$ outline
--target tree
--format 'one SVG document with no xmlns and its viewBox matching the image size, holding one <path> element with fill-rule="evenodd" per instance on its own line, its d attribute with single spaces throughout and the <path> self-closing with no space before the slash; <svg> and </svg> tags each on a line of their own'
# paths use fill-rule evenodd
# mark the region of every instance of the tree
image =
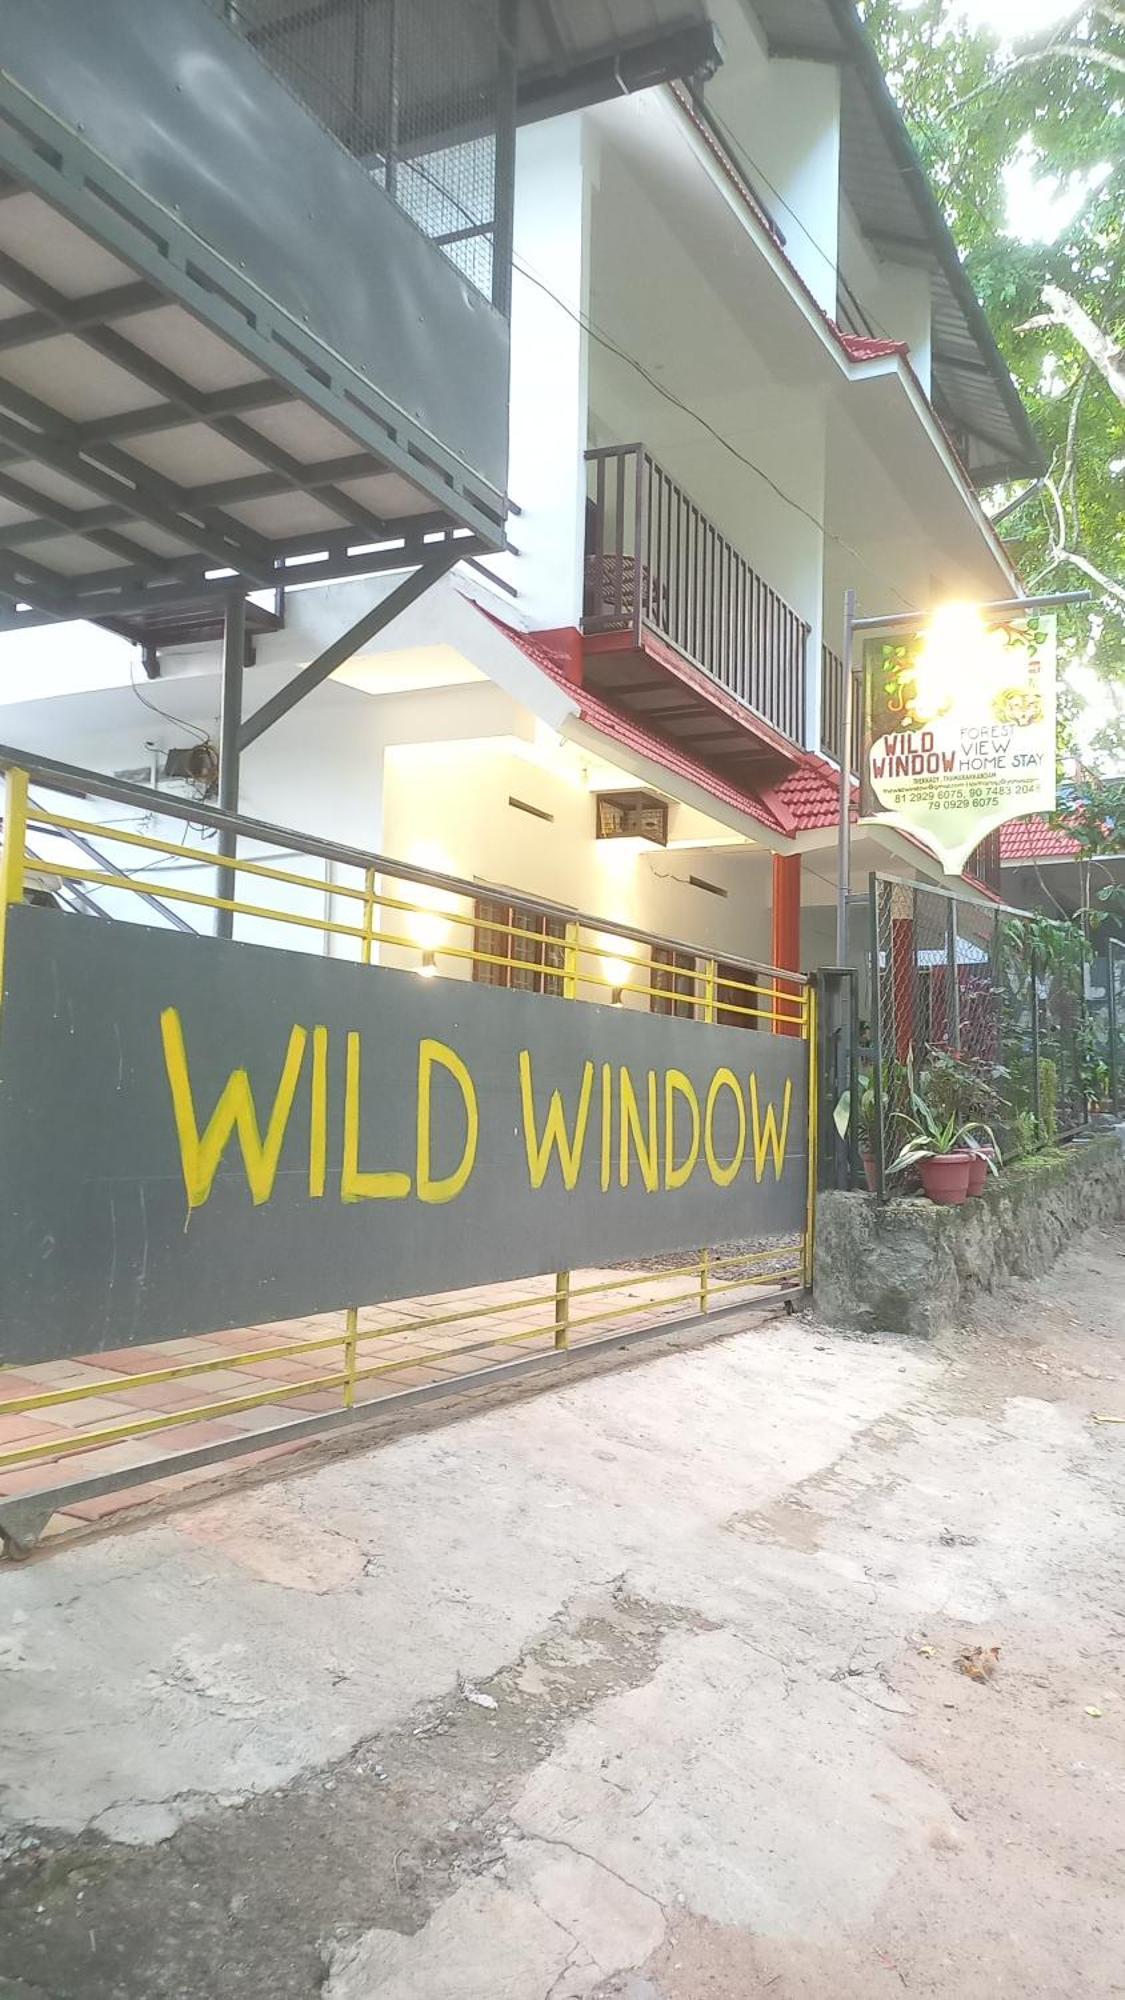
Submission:
<svg viewBox="0 0 1125 2000">
<path fill-rule="evenodd" d="M 1125 682 L 1125 5 L 1089 4 L 1069 10 L 1050 32 L 1005 50 L 991 34 L 967 32 L 955 0 L 866 0 L 861 8 L 994 330 L 1051 463 L 1044 485 L 1003 522 L 1003 531 L 1030 590 L 1094 589 L 1092 609 L 1066 612 L 1060 621 L 1064 660 L 1089 663 L 1106 682 Z M 1043 240 L 1026 242 L 1006 232 L 1008 179 L 1016 171 L 1033 174 L 1044 201 Z M 1071 197 L 1064 225 L 1051 228 L 1052 200 Z M 1101 747 L 1111 756 L 1118 749 L 1116 724 Z M 1015 495 L 1013 490 L 988 497 L 997 505 Z"/>
</svg>

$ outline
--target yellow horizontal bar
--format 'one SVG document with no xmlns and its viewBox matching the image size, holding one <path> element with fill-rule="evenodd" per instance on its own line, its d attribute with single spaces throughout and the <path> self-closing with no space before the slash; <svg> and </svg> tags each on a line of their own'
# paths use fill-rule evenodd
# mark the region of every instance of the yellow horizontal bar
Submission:
<svg viewBox="0 0 1125 2000">
<path fill-rule="evenodd" d="M 345 924 L 319 916 L 308 916 L 267 906 L 260 906 L 161 883 L 158 887 L 131 877 L 54 862 L 32 861 L 31 872 L 42 876 L 76 880 L 135 894 L 158 895 L 161 900 L 185 902 L 191 904 L 353 937 L 362 940 L 367 934 L 362 927 Z M 314 885 L 318 896 L 324 897 L 326 885 L 322 882 Z M 213 867 L 219 865 L 212 855 L 208 864 Z M 408 941 L 413 949 L 422 949 L 415 942 Z"/>
<path fill-rule="evenodd" d="M 342 1386 L 346 1378 L 344 1372 L 312 1379 L 298 1383 L 273 1385 L 270 1389 L 174 1412 L 167 1412 L 90 1432 L 72 1434 L 64 1438 L 43 1440 L 18 1450 L 0 1454 L 0 1467 L 72 1454 L 77 1451 L 97 1449 L 112 1443 L 193 1422 L 217 1419 L 269 1403 Z M 397 1365 L 416 1365 L 405 1360 Z"/>
<path fill-rule="evenodd" d="M 36 810 L 33 824 L 95 836 L 104 844 L 122 843 L 214 868 L 219 865 L 215 851 L 186 846 L 130 831 L 43 810 Z M 221 866 L 259 877 L 309 889 L 322 897 L 326 892 L 366 902 L 366 892 L 362 887 L 328 881 L 324 876 L 312 878 L 253 859 L 223 856 Z M 37 856 L 38 866 L 46 872 L 55 872 L 50 863 Z M 150 893 L 157 893 L 156 886 L 149 882 L 140 885 Z M 124 877 L 135 884 L 138 878 Z"/>
<path fill-rule="evenodd" d="M 11 1415 L 78 1402 L 93 1397 L 109 1397 L 133 1389 L 163 1384 L 222 1371 L 234 1371 L 261 1362 L 299 1357 L 342 1344 L 347 1336 L 343 1328 L 312 1339 L 222 1355 L 207 1361 L 192 1361 L 38 1393 L 0 1401 L 0 1415 Z M 505 1299 L 467 1311 L 464 1305 L 445 1314 L 396 1321 L 393 1325 L 358 1330 L 358 1341 L 365 1343 L 401 1334 L 543 1306 L 554 1310 L 554 1292 Z M 631 1271 L 618 1278 L 599 1281 L 571 1290 L 571 1299 L 591 1296 L 639 1285 L 652 1285 L 698 1272 L 698 1258 L 688 1264 L 651 1271 Z M 779 1254 L 788 1246 L 773 1250 L 753 1250 L 711 1260 L 711 1271 L 750 1264 Z"/>
<path fill-rule="evenodd" d="M 293 1383 L 279 1383 L 261 1391 L 123 1423 L 65 1437 L 44 1440 L 0 1454 L 0 1469 L 71 1455 L 199 1421 L 216 1420 L 254 1408 L 334 1389 L 408 1368 L 423 1367 L 498 1345 L 554 1335 L 554 1321 L 549 1325 L 538 1325 L 492 1340 L 401 1357 L 356 1370 L 350 1378 L 346 1370 Z M 654 1300 L 633 1301 L 569 1321 L 570 1330 L 644 1312 L 662 1311 L 669 1306 L 698 1299 L 696 1287 L 688 1291 Z M 800 1270 L 733 1279 L 712 1287 L 714 1293 L 800 1278 Z M 506 1302 L 485 1312 L 536 1306 L 554 1309 L 552 1296 Z M 344 1331 L 314 1345 L 342 1345 L 346 1337 Z M 371 1331 L 361 1339 L 410 1329 L 398 1327 Z M 229 1361 L 200 1364 L 196 1372 L 204 1373 L 214 1365 L 233 1365 Z M 439 1323 L 436 1319 L 412 1323 L 417 1331 Z M 462 1312 L 450 1318 L 477 1318 L 481 1315 Z M 247 1448 L 254 1448 L 255 1433 L 247 1436 Z M 65 1392 L 58 1392 L 51 1400 L 66 1400 Z M 78 1400 L 84 1390 L 72 1391 L 72 1400 Z M 173 1371 L 180 1375 L 190 1372 L 185 1368 Z M 456 1378 L 450 1378 L 450 1388 L 456 1388 Z"/>
</svg>

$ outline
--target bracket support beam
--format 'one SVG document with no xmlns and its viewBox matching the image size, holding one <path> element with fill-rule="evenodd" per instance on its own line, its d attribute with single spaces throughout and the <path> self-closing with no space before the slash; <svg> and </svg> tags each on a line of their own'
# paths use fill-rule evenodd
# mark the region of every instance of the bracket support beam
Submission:
<svg viewBox="0 0 1125 2000">
<path fill-rule="evenodd" d="M 464 553 L 462 543 L 456 542 L 443 547 L 438 555 L 423 563 L 383 599 L 373 606 L 283 687 L 259 707 L 237 730 L 237 750 L 245 750 L 359 650 L 363 645 L 408 608 L 459 561 Z"/>
</svg>

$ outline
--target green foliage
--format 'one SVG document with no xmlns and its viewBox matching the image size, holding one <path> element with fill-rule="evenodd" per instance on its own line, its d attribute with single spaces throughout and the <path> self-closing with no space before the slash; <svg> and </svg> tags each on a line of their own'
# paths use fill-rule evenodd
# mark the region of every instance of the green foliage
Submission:
<svg viewBox="0 0 1125 2000">
<path fill-rule="evenodd" d="M 1040 1057 L 1038 1066 L 1040 1127 L 1042 1142 L 1052 1147 L 1058 1135 L 1058 1108 L 1059 1078 L 1057 1065 L 1052 1058 Z"/>
<path fill-rule="evenodd" d="M 964 1151 L 984 1155 L 991 1171 L 996 1171 L 992 1156 L 998 1149 L 991 1127 L 981 1122 L 966 1122 L 955 1108 L 946 1112 L 939 1098 L 926 1091 L 924 1076 L 916 1085 L 911 1062 L 904 1069 L 909 1109 L 895 1112 L 896 1121 L 905 1129 L 907 1136 L 898 1154 L 886 1171 L 891 1175 L 905 1172 L 926 1160 Z"/>
<path fill-rule="evenodd" d="M 934 1047 L 928 1052 L 920 1080 L 921 1093 L 941 1116 L 954 1116 L 960 1121 L 986 1121 L 993 1124 L 1005 1117 L 1009 1108 L 1010 1071 L 1001 1064 L 987 1062 L 952 1050 Z"/>
<path fill-rule="evenodd" d="M 1034 1153 L 1040 1144 L 1040 1136 L 1033 1113 L 1026 1108 L 1016 1112 L 1010 1128 L 1009 1140 L 1004 1152 L 1005 1162 L 1012 1159 L 1022 1159 Z"/>
<path fill-rule="evenodd" d="M 1042 977 L 1080 978 L 1082 967 L 1093 957 L 1093 949 L 1084 927 L 1079 921 L 1051 919 L 1041 913 L 1002 919 L 1001 934 L 1005 964 L 1016 968 L 1020 977 L 1034 964 L 1037 973 Z"/>
<path fill-rule="evenodd" d="M 954 0 L 861 0 L 861 9 L 983 304 L 1051 463 L 1052 484 L 1008 518 L 1003 531 L 1029 589 L 1054 590 L 1095 587 L 1097 606 L 1059 614 L 1063 661 L 1087 660 L 1108 681 L 1125 683 L 1125 404 L 1070 331 L 1044 319 L 1043 286 L 1054 285 L 1078 303 L 1104 333 L 1121 345 L 1125 324 L 1125 7 L 1089 5 L 1066 13 L 1052 30 L 1004 48 L 989 31 L 968 32 Z M 1022 242 L 1006 233 L 1006 171 L 1016 162 L 1027 163 L 1049 197 L 1058 188 L 1081 196 L 1076 212 L 1051 241 Z M 1125 747 L 1125 731 L 1110 731 L 1109 755 Z M 1101 583 L 1082 564 L 1092 563 Z"/>
</svg>

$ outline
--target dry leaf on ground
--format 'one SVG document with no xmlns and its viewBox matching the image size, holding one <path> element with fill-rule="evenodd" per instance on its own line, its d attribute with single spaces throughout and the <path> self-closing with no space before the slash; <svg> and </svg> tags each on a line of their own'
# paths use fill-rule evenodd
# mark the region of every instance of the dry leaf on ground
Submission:
<svg viewBox="0 0 1125 2000">
<path fill-rule="evenodd" d="M 999 1645 L 985 1648 L 978 1646 L 963 1648 L 957 1657 L 956 1664 L 960 1671 L 975 1681 L 982 1682 L 988 1681 L 992 1677 L 998 1663 L 1000 1651 Z"/>
</svg>

